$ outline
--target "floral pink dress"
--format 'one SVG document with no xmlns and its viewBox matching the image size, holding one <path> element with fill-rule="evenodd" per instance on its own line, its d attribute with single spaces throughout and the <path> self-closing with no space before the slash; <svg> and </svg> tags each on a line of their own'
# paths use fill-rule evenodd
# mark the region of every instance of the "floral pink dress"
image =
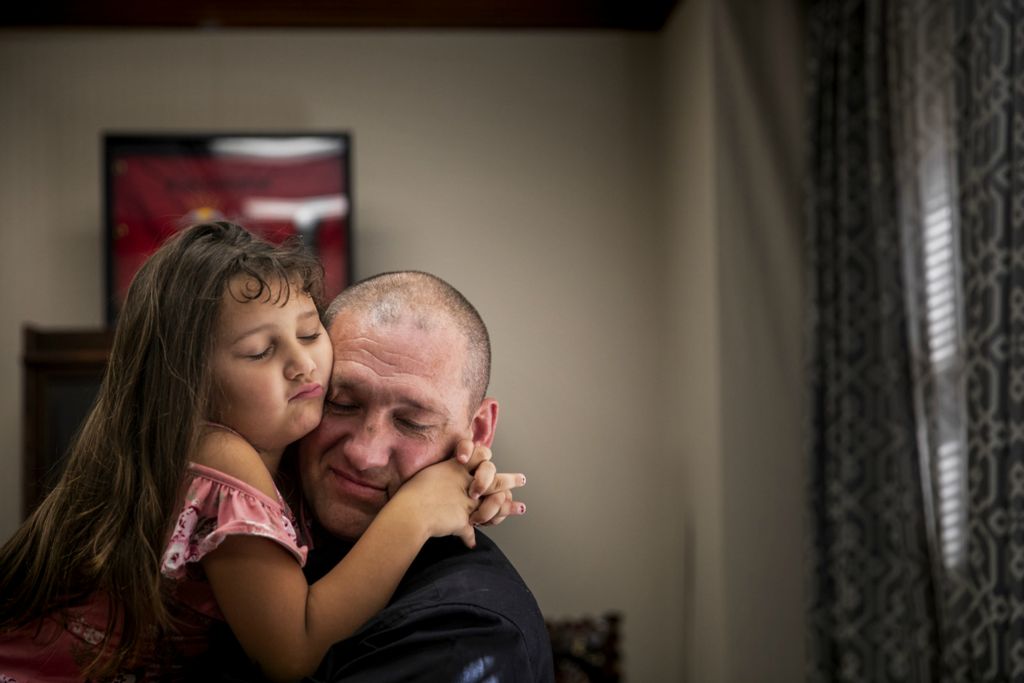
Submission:
<svg viewBox="0 0 1024 683">
<path fill-rule="evenodd" d="M 297 531 L 294 517 L 278 491 L 275 499 L 239 480 L 215 469 L 194 463 L 189 465 L 183 507 L 162 559 L 161 572 L 173 585 L 174 602 L 172 610 L 181 623 L 180 629 L 168 640 L 162 640 L 147 661 L 131 672 L 120 675 L 116 680 L 125 682 L 174 677 L 167 669 L 205 651 L 208 629 L 215 621 L 223 619 L 199 561 L 231 535 L 262 536 L 277 543 L 295 557 L 300 566 L 305 564 L 307 554 L 306 533 Z M 100 642 L 107 619 L 106 600 L 101 595 L 83 606 L 70 611 L 66 623 L 50 616 L 15 633 L 0 637 L 0 683 L 24 683 L 31 682 L 60 683 L 83 680 L 79 665 L 89 646 Z"/>
</svg>

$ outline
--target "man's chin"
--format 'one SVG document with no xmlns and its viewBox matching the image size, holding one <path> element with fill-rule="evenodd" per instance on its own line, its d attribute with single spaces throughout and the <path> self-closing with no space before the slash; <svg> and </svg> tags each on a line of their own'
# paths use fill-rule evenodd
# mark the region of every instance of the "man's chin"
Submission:
<svg viewBox="0 0 1024 683">
<path fill-rule="evenodd" d="M 321 527 L 332 536 L 344 540 L 357 541 L 367 529 L 372 521 L 375 514 L 372 515 L 358 511 L 346 510 L 344 511 L 336 511 L 332 514 L 325 515 L 318 520 Z"/>
</svg>

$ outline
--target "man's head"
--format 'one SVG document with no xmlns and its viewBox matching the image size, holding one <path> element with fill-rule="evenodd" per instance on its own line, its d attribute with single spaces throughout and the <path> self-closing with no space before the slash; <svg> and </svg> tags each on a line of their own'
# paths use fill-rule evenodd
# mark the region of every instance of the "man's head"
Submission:
<svg viewBox="0 0 1024 683">
<path fill-rule="evenodd" d="M 451 456 L 456 442 L 465 438 L 489 446 L 493 439 L 498 409 L 497 401 L 485 397 L 490 371 L 490 349 L 487 331 L 477 311 L 459 292 L 439 278 L 418 271 L 380 274 L 346 290 L 329 306 L 325 319 L 336 357 L 322 423 L 299 444 L 299 460 L 304 493 L 319 522 L 334 535 L 350 539 L 358 538 L 398 487 L 422 468 Z"/>
</svg>

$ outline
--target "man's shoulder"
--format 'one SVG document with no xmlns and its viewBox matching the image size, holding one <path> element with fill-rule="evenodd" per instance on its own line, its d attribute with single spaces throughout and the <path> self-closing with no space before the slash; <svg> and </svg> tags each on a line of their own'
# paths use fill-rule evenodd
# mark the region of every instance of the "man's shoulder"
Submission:
<svg viewBox="0 0 1024 683">
<path fill-rule="evenodd" d="M 486 609 L 491 609 L 517 623 L 522 622 L 531 627 L 543 626 L 543 621 L 534 596 L 513 565 L 497 545 L 488 537 L 477 530 L 477 547 L 472 549 L 466 548 L 459 539 L 452 537 L 430 540 L 424 547 L 396 591 L 389 608 L 402 609 L 416 608 L 422 603 L 428 605 L 458 604 L 473 605 Z"/>
<path fill-rule="evenodd" d="M 452 537 L 429 539 L 404 576 L 387 609 L 393 612 L 400 608 L 408 609 L 422 602 L 432 605 L 448 602 L 478 604 L 483 607 L 492 606 L 500 610 L 507 605 L 515 611 L 513 603 L 527 604 L 531 617 L 540 615 L 531 592 L 510 561 L 493 540 L 477 530 L 477 547 L 469 550 L 459 539 Z M 351 547 L 351 542 L 328 538 L 318 539 L 307 566 L 307 576 L 311 583 L 318 579 L 343 558 Z"/>
<path fill-rule="evenodd" d="M 502 672 L 501 681 L 550 681 L 552 668 L 549 636 L 535 598 L 510 561 L 492 540 L 478 532 L 477 548 L 468 549 L 456 538 L 434 539 L 427 544 L 402 581 L 389 605 L 351 638 L 335 647 L 327 667 L 335 673 L 327 679 L 364 680 L 358 676 L 391 678 L 399 665 L 404 671 L 427 675 L 409 680 L 462 680 L 458 677 L 474 666 L 484 666 L 488 671 Z M 381 664 L 384 659 L 395 663 Z"/>
</svg>

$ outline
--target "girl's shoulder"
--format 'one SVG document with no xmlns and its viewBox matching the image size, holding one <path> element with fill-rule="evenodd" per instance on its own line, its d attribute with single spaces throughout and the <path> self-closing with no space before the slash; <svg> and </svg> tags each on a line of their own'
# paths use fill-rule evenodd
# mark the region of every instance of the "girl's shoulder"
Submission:
<svg viewBox="0 0 1024 683">
<path fill-rule="evenodd" d="M 209 422 L 201 435 L 195 452 L 191 454 L 190 461 L 218 471 L 242 481 L 274 499 L 278 499 L 278 492 L 270 473 L 256 449 L 242 436 L 229 428 Z"/>
</svg>

